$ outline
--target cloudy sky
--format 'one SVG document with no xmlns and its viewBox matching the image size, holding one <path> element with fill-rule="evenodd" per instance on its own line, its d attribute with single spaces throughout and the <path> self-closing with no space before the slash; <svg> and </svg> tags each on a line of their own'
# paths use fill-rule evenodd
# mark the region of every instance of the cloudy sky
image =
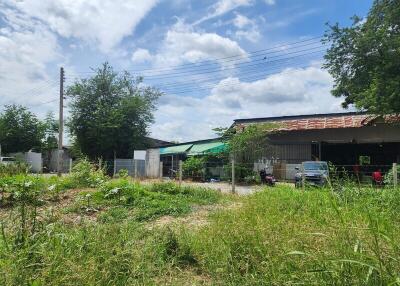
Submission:
<svg viewBox="0 0 400 286">
<path fill-rule="evenodd" d="M 233 119 L 342 111 L 339 100 L 330 95 L 332 80 L 328 73 L 321 68 L 324 47 L 319 41 L 326 28 L 326 22 L 348 25 L 352 15 L 366 16 L 372 0 L 299 0 L 125 0 L 0 0 L 0 108 L 6 104 L 24 104 L 41 117 L 48 111 L 57 112 L 59 67 L 64 66 L 66 73 L 66 84 L 70 84 L 77 78 L 83 78 L 91 75 L 91 70 L 107 60 L 117 70 L 127 70 L 136 75 L 143 75 L 147 84 L 155 86 L 165 93 L 159 102 L 154 125 L 150 129 L 152 136 L 159 139 L 183 141 L 209 138 L 215 136 L 212 128 L 231 125 Z"/>
</svg>

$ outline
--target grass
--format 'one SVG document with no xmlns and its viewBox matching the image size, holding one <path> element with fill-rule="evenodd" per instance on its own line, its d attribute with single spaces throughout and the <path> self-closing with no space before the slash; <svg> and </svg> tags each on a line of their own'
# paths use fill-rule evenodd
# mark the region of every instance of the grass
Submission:
<svg viewBox="0 0 400 286">
<path fill-rule="evenodd" d="M 34 228 L 30 219 L 37 205 L 31 202 L 24 204 L 18 201 L 13 206 L 14 215 L 3 220 L 0 237 L 0 285 L 299 285 L 400 285 L 400 190 L 359 188 L 344 184 L 336 193 L 326 189 L 296 190 L 288 186 L 276 186 L 250 196 L 232 198 L 210 190 L 191 187 L 180 187 L 173 183 L 159 183 L 142 186 L 125 178 L 115 180 L 105 180 L 94 189 L 79 193 L 78 200 L 67 206 L 67 212 L 82 216 L 82 222 L 75 224 L 66 224 L 56 215 L 51 212 L 37 217 Z M 184 216 L 190 213 L 193 206 L 219 203 L 233 199 L 239 207 L 218 210 L 212 213 L 207 224 L 195 228 L 186 224 L 148 228 L 148 222 L 163 216 Z M 74 181 L 60 182 L 39 179 L 38 185 L 45 189 L 55 183 L 61 192 L 70 185 L 74 185 Z M 25 232 L 21 234 L 21 207 L 25 206 Z M 98 210 L 96 222 L 88 222 L 85 215 Z"/>
</svg>

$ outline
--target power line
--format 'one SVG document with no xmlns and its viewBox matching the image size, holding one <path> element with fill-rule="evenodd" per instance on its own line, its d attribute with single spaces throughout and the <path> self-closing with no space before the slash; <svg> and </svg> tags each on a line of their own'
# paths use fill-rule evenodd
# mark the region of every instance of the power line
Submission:
<svg viewBox="0 0 400 286">
<path fill-rule="evenodd" d="M 214 64 L 214 62 L 220 62 L 228 59 L 237 58 L 243 60 L 243 54 L 237 55 L 228 56 L 227 57 L 217 58 L 201 61 L 194 63 L 189 63 L 173 66 L 167 68 L 151 69 L 129 69 L 125 71 L 135 72 L 156 71 L 167 71 L 179 69 L 189 67 L 196 67 L 201 66 L 205 64 Z M 315 37 L 299 41 L 280 44 L 269 48 L 248 52 L 249 55 L 260 53 L 267 51 L 270 51 L 275 49 L 282 48 L 291 49 L 305 46 L 320 43 L 322 42 L 314 40 L 323 38 L 322 36 Z M 75 72 L 78 74 L 90 74 L 98 72 L 93 70 L 91 71 L 81 71 Z M 291 47 L 293 45 L 301 43 L 309 42 L 314 41 L 314 42 L 302 45 Z M 280 51 L 271 52 L 269 53 L 274 53 L 282 51 L 281 49 Z"/>
<path fill-rule="evenodd" d="M 235 87 L 241 85 L 239 84 L 248 83 L 250 82 L 241 82 L 237 83 L 227 82 L 228 83 L 216 84 L 215 85 L 208 87 L 202 87 L 184 90 L 179 90 L 176 92 L 169 92 L 172 94 L 182 94 L 194 92 L 198 91 L 202 91 L 209 90 L 217 86 L 218 85 L 219 87 L 230 86 Z M 252 81 L 260 80 L 268 76 L 279 74 L 283 71 L 279 71 L 279 72 L 266 73 L 259 78 L 250 78 L 247 80 L 254 80 Z M 305 68 L 310 67 L 310 65 L 307 65 L 298 67 L 299 68 Z M 287 71 L 290 73 L 296 71 Z"/>
<path fill-rule="evenodd" d="M 226 75 L 218 76 L 213 75 L 211 76 L 200 79 L 199 80 L 194 78 L 194 76 L 191 76 L 188 80 L 176 82 L 176 81 L 163 82 L 158 84 L 154 84 L 154 86 L 161 89 L 166 88 L 178 87 L 186 85 L 190 85 L 223 79 L 227 77 Z M 284 62 L 282 63 L 276 61 L 276 62 L 271 64 L 266 67 L 268 69 L 272 67 L 274 67 L 274 69 L 279 68 L 283 68 L 288 67 Z M 260 68 L 257 67 L 259 66 L 254 66 L 256 67 L 248 68 L 242 72 L 240 73 L 244 73 L 248 74 L 254 72 L 260 72 Z M 295 57 L 297 58 L 292 58 L 289 63 L 290 63 L 292 67 L 293 62 L 297 61 L 302 57 Z M 322 52 L 317 52 L 309 54 L 305 55 L 301 56 L 304 57 L 308 55 L 314 55 Z M 261 72 L 265 72 L 266 71 L 265 67 Z M 150 83 L 151 85 L 151 79 L 150 81 L 149 85 Z M 147 81 L 145 78 L 145 82 Z"/>
<path fill-rule="evenodd" d="M 307 53 L 296 54 L 290 57 L 279 58 L 274 60 L 268 60 L 262 59 L 256 60 L 252 62 L 228 68 L 221 70 L 220 68 L 214 69 L 207 69 L 195 70 L 191 72 L 186 71 L 186 72 L 169 73 L 164 75 L 160 75 L 151 77 L 145 77 L 145 81 L 150 82 L 157 80 L 173 78 L 177 77 L 192 76 L 190 77 L 201 75 L 206 75 L 214 73 L 219 73 L 231 70 L 231 71 L 243 69 L 246 71 L 254 70 L 256 68 L 263 67 L 276 63 L 288 61 L 299 58 L 320 53 L 325 51 L 325 49 L 321 50 L 314 50 L 318 47 L 314 47 L 314 48 L 297 51 L 294 53 L 305 52 Z M 160 84 L 161 86 L 165 86 L 165 84 Z M 175 82 L 172 84 L 176 84 Z"/>
</svg>

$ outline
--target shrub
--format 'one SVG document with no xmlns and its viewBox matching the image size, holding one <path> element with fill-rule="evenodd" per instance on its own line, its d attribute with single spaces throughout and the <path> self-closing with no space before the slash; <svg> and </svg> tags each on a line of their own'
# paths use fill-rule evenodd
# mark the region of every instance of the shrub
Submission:
<svg viewBox="0 0 400 286">
<path fill-rule="evenodd" d="M 129 174 L 128 170 L 126 169 L 120 169 L 118 172 L 117 176 L 118 178 L 122 178 L 124 179 L 128 178 Z"/>
<path fill-rule="evenodd" d="M 17 161 L 10 164 L 4 164 L 0 163 L 0 177 L 17 175 L 20 174 L 27 174 L 29 171 L 29 165 L 23 162 L 21 162 Z"/>
<path fill-rule="evenodd" d="M 71 178 L 74 183 L 77 187 L 96 187 L 100 185 L 105 182 L 106 176 L 104 171 L 104 167 L 100 164 L 97 166 L 93 164 L 86 159 L 81 159 L 72 169 Z"/>
<path fill-rule="evenodd" d="M 182 165 L 183 171 L 183 175 L 185 178 L 189 178 L 194 180 L 199 181 L 203 180 L 205 173 L 205 159 L 200 157 L 196 157 L 192 156 L 183 162 L 183 167 Z"/>
</svg>

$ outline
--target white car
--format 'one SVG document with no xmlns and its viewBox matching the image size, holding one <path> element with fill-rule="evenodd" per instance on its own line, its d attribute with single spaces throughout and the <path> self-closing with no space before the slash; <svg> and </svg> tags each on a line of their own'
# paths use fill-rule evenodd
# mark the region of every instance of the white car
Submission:
<svg viewBox="0 0 400 286">
<path fill-rule="evenodd" d="M 0 157 L 0 164 L 6 164 L 4 165 L 10 164 L 14 164 L 16 161 L 17 160 L 13 157 Z"/>
</svg>

